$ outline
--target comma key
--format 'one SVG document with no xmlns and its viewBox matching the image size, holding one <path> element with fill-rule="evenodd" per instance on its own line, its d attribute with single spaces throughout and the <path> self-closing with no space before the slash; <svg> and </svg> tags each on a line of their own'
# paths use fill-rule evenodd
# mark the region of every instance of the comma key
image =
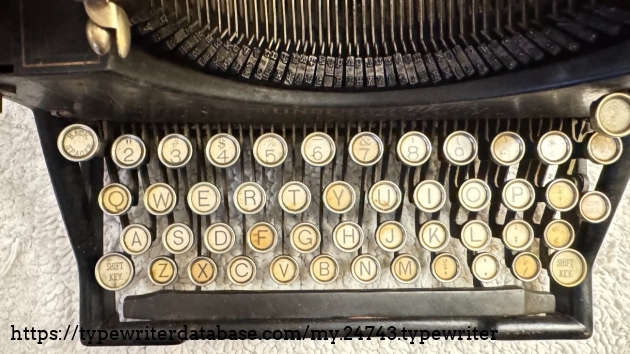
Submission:
<svg viewBox="0 0 630 354">
<path fill-rule="evenodd" d="M 460 275 L 461 271 L 461 265 L 458 259 L 454 255 L 447 253 L 442 253 L 435 257 L 431 265 L 431 271 L 434 277 L 439 281 L 443 283 L 447 283 L 455 281 Z"/>
</svg>

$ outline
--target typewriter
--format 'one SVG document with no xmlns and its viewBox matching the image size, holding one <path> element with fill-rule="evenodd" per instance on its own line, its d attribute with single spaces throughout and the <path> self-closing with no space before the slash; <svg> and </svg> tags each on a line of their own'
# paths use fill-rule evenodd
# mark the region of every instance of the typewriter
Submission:
<svg viewBox="0 0 630 354">
<path fill-rule="evenodd" d="M 630 3 L 604 0 L 88 0 L 10 0 L 0 14 L 0 95 L 33 109 L 45 160 L 78 265 L 80 280 L 80 326 L 92 329 L 170 329 L 221 326 L 227 330 L 247 328 L 262 336 L 263 330 L 313 330 L 364 325 L 426 330 L 477 327 L 497 330 L 496 339 L 585 339 L 593 334 L 592 266 L 630 176 L 630 155 L 624 149 L 630 142 Z M 180 338 L 141 340 L 135 337 L 104 340 L 103 345 L 178 344 Z"/>
</svg>

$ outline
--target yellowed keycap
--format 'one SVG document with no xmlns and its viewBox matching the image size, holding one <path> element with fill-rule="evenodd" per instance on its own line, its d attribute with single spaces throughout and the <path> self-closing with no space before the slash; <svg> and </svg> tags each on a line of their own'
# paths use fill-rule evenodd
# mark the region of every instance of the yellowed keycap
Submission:
<svg viewBox="0 0 630 354">
<path fill-rule="evenodd" d="M 347 221 L 341 223 L 337 225 L 333 231 L 333 240 L 336 247 L 340 250 L 344 252 L 353 252 L 359 249 L 362 245 L 364 241 L 364 234 L 362 228 L 357 224 L 353 222 Z"/>
<path fill-rule="evenodd" d="M 600 192 L 592 191 L 583 195 L 579 203 L 579 214 L 582 219 L 590 223 L 600 223 L 606 220 L 610 216 L 611 210 L 611 206 L 610 201 L 607 196 Z"/>
<path fill-rule="evenodd" d="M 275 228 L 270 224 L 266 222 L 260 222 L 251 226 L 247 233 L 246 241 L 250 248 L 255 251 L 261 253 L 265 253 L 271 251 L 275 246 L 277 242 L 278 238 L 277 232 Z"/>
<path fill-rule="evenodd" d="M 315 282 L 325 285 L 334 282 L 337 278 L 339 274 L 339 265 L 335 259 L 331 255 L 322 254 L 317 256 L 311 261 L 309 269 L 312 277 Z"/>
<path fill-rule="evenodd" d="M 503 230 L 502 237 L 504 245 L 509 249 L 515 251 L 522 251 L 530 247 L 534 239 L 534 233 L 533 229 L 529 223 L 523 220 L 512 220 L 505 225 Z"/>
<path fill-rule="evenodd" d="M 117 166 L 124 169 L 134 169 L 141 165 L 146 160 L 146 147 L 143 141 L 137 136 L 130 134 L 126 134 L 117 138 L 112 145 L 111 153 L 112 159 Z"/>
<path fill-rule="evenodd" d="M 200 182 L 191 187 L 187 195 L 187 201 L 188 205 L 193 212 L 199 215 L 209 215 L 215 212 L 219 207 L 221 200 L 221 195 L 217 187 L 210 183 L 204 182 Z"/>
<path fill-rule="evenodd" d="M 119 253 L 110 253 L 102 256 L 97 263 L 95 267 L 95 276 L 98 283 L 106 290 L 115 291 L 125 288 L 133 279 L 135 274 L 135 270 L 133 262 L 130 259 Z"/>
<path fill-rule="evenodd" d="M 396 252 L 400 250 L 405 245 L 407 234 L 402 224 L 398 222 L 394 221 L 387 221 L 379 225 L 375 233 L 375 238 L 379 247 L 388 252 Z"/>
<path fill-rule="evenodd" d="M 579 191 L 574 183 L 566 179 L 556 179 L 549 183 L 546 189 L 546 203 L 548 207 L 555 211 L 564 212 L 571 210 L 577 205 L 579 197 Z"/>
<path fill-rule="evenodd" d="M 300 182 L 296 181 L 292 181 L 285 184 L 281 189 L 278 195 L 279 204 L 284 211 L 293 214 L 298 214 L 307 210 L 311 202 L 311 194 L 307 186 Z"/>
<path fill-rule="evenodd" d="M 623 144 L 620 138 L 611 137 L 598 133 L 594 133 L 587 139 L 586 147 L 587 157 L 594 163 L 602 165 L 609 165 L 614 163 L 620 158 L 623 151 Z"/>
<path fill-rule="evenodd" d="M 514 258 L 512 266 L 512 271 L 513 275 L 522 281 L 526 282 L 530 282 L 536 279 L 540 275 L 542 268 L 541 262 L 537 256 L 532 253 L 524 252 L 520 253 Z"/>
<path fill-rule="evenodd" d="M 550 131 L 543 135 L 538 142 L 537 147 L 537 156 L 541 162 L 547 165 L 559 165 L 564 163 L 571 157 L 572 151 L 572 143 L 570 138 L 565 133 L 558 131 Z"/>
<path fill-rule="evenodd" d="M 65 128 L 58 137 L 57 144 L 60 153 L 67 159 L 74 162 L 88 161 L 98 154 L 102 149 L 103 145 L 100 139 L 93 129 L 85 125 L 79 124 L 74 124 Z"/>
<path fill-rule="evenodd" d="M 420 263 L 417 258 L 412 255 L 408 254 L 401 254 L 393 260 L 390 266 L 390 270 L 394 278 L 399 282 L 404 284 L 413 283 L 418 279 L 420 275 L 421 267 Z"/>
<path fill-rule="evenodd" d="M 461 265 L 458 259 L 454 255 L 446 253 L 442 253 L 435 257 L 431 265 L 431 271 L 434 277 L 439 281 L 443 283 L 447 283 L 456 280 L 459 276 L 461 272 Z"/>
<path fill-rule="evenodd" d="M 438 252 L 445 248 L 448 244 L 451 237 L 448 228 L 444 224 L 439 221 L 435 220 L 431 220 L 422 225 L 418 235 L 418 238 L 422 246 L 426 249 L 432 252 Z"/>
<path fill-rule="evenodd" d="M 145 207 L 149 213 L 159 216 L 161 215 L 165 215 L 173 211 L 177 203 L 177 195 L 172 187 L 165 183 L 156 183 L 149 186 L 144 193 L 143 200 Z"/>
<path fill-rule="evenodd" d="M 189 264 L 187 268 L 187 271 L 189 278 L 193 284 L 200 286 L 205 286 L 211 283 L 215 280 L 217 273 L 217 269 L 216 264 L 210 257 L 200 256 L 193 259 Z"/>
<path fill-rule="evenodd" d="M 131 193 L 127 187 L 118 183 L 111 183 L 103 188 L 99 194 L 98 199 L 99 206 L 104 213 L 115 216 L 126 214 L 130 210 L 132 202 L 132 197 Z"/>
<path fill-rule="evenodd" d="M 304 160 L 310 165 L 318 167 L 324 166 L 331 162 L 335 155 L 336 151 L 336 146 L 333 140 L 329 135 L 322 132 L 313 132 L 305 138 L 301 146 L 301 153 Z"/>
<path fill-rule="evenodd" d="M 227 274 L 229 279 L 236 285 L 246 285 L 250 283 L 255 279 L 257 270 L 255 264 L 252 259 L 246 256 L 237 256 L 230 261 L 227 268 L 228 268 Z"/>
<path fill-rule="evenodd" d="M 573 242 L 575 237 L 575 233 L 574 229 L 571 224 L 566 221 L 562 220 L 554 220 L 549 223 L 545 229 L 544 234 L 544 241 L 547 246 L 548 247 L 555 250 L 561 250 L 570 247 Z"/>
<path fill-rule="evenodd" d="M 238 141 L 233 136 L 223 133 L 213 135 L 207 143 L 205 153 L 208 160 L 213 165 L 220 168 L 226 168 L 232 166 L 239 158 L 241 150 Z"/>
<path fill-rule="evenodd" d="M 484 249 L 489 246 L 492 239 L 492 233 L 490 227 L 484 222 L 480 220 L 471 220 L 465 224 L 462 228 L 461 237 L 460 239 L 463 245 L 468 249 L 472 251 L 480 251 Z"/>
<path fill-rule="evenodd" d="M 499 259 L 491 253 L 481 253 L 475 257 L 472 264 L 471 271 L 478 280 L 482 282 L 490 282 L 495 280 L 499 276 L 501 267 Z"/>
<path fill-rule="evenodd" d="M 174 282 L 177 277 L 178 271 L 177 265 L 173 259 L 163 256 L 159 256 L 152 260 L 149 264 L 147 270 L 149 279 L 157 286 L 166 286 Z"/>
<path fill-rule="evenodd" d="M 493 140 L 490 149 L 492 161 L 501 166 L 511 166 L 520 162 L 525 154 L 525 144 L 522 138 L 517 133 L 507 131 L 498 134 Z"/>
<path fill-rule="evenodd" d="M 157 152 L 159 160 L 166 166 L 170 168 L 180 168 L 186 165 L 191 160 L 193 153 L 192 143 L 184 136 L 180 134 L 170 134 L 163 138 L 159 143 Z"/>
<path fill-rule="evenodd" d="M 624 137 L 630 134 L 630 96 L 624 93 L 613 93 L 604 97 L 595 108 L 594 113 L 591 119 L 591 123 L 594 129 L 602 132 L 611 137 Z"/>
<path fill-rule="evenodd" d="M 450 134 L 446 139 L 444 143 L 443 150 L 444 156 L 450 164 L 457 166 L 463 166 L 473 162 L 477 156 L 478 150 L 476 139 L 469 133 L 464 131 L 457 131 Z"/>
<path fill-rule="evenodd" d="M 307 254 L 305 253 L 310 253 L 316 250 L 320 247 L 321 239 L 321 234 L 317 227 L 309 222 L 303 222 L 298 224 L 293 227 L 290 234 L 290 238 L 292 246 L 297 252 Z"/>
<path fill-rule="evenodd" d="M 399 188 L 394 182 L 382 180 L 376 183 L 370 188 L 368 195 L 368 201 L 371 207 L 380 213 L 390 213 L 396 210 L 402 201 L 402 194 Z"/>
<path fill-rule="evenodd" d="M 414 192 L 414 203 L 419 210 L 430 213 L 439 211 L 444 205 L 446 201 L 446 192 L 443 186 L 439 182 L 432 180 L 425 180 L 417 185 Z"/>
<path fill-rule="evenodd" d="M 371 284 L 379 278 L 381 270 L 380 264 L 377 259 L 373 256 L 368 254 L 363 254 L 354 258 L 351 267 L 352 275 L 356 281 L 362 284 Z"/>
<path fill-rule="evenodd" d="M 254 182 L 245 182 L 238 186 L 234 193 L 234 204 L 239 211 L 244 214 L 255 214 L 259 212 L 264 208 L 266 201 L 266 194 L 263 188 L 258 184 Z"/>
<path fill-rule="evenodd" d="M 299 276 L 299 267 L 295 259 L 287 255 L 280 255 L 273 259 L 270 265 L 270 272 L 273 280 L 278 284 L 283 285 L 287 285 L 295 281 Z"/>
<path fill-rule="evenodd" d="M 399 139 L 397 146 L 397 155 L 403 163 L 409 166 L 419 166 L 425 163 L 430 158 L 432 149 L 431 141 L 423 134 L 419 132 L 413 131 L 405 134 Z"/>
<path fill-rule="evenodd" d="M 228 252 L 233 246 L 235 242 L 235 233 L 233 229 L 228 225 L 224 223 L 216 223 L 209 226 L 204 233 L 204 243 L 206 247 L 209 251 L 213 253 L 222 254 Z"/>
<path fill-rule="evenodd" d="M 350 142 L 349 147 L 349 154 L 352 160 L 359 165 L 366 167 L 374 165 L 382 158 L 383 152 L 383 145 L 381 139 L 375 134 L 368 132 L 361 132 L 354 136 Z"/>
<path fill-rule="evenodd" d="M 483 210 L 490 204 L 491 198 L 491 192 L 487 184 L 483 180 L 477 179 L 467 179 L 460 187 L 458 193 L 458 200 L 463 208 L 471 212 L 475 212 Z"/>
<path fill-rule="evenodd" d="M 188 251 L 192 248 L 194 241 L 194 237 L 191 229 L 186 225 L 182 223 L 173 223 L 165 228 L 162 234 L 162 244 L 167 251 L 173 254 L 182 254 Z"/>
<path fill-rule="evenodd" d="M 583 256 L 575 250 L 569 249 L 565 249 L 555 253 L 550 262 L 549 268 L 549 272 L 557 284 L 566 287 L 575 287 L 582 283 L 587 274 L 587 264 Z"/>
<path fill-rule="evenodd" d="M 120 244 L 124 251 L 129 254 L 134 255 L 140 255 L 146 252 L 150 248 L 152 241 L 151 235 L 149 230 L 143 225 L 137 224 L 131 224 L 123 229 L 120 235 Z"/>
<path fill-rule="evenodd" d="M 260 165 L 271 168 L 278 166 L 283 163 L 287 156 L 288 152 L 288 148 L 285 140 L 280 135 L 273 133 L 266 133 L 259 137 L 256 141 L 253 147 L 254 156 L 256 160 Z"/>
<path fill-rule="evenodd" d="M 341 181 L 336 181 L 329 184 L 324 191 L 324 198 L 323 200 L 324 204 L 329 211 L 339 214 L 343 214 L 349 211 L 354 206 L 356 199 L 356 195 L 352 186 L 345 182 Z"/>
</svg>

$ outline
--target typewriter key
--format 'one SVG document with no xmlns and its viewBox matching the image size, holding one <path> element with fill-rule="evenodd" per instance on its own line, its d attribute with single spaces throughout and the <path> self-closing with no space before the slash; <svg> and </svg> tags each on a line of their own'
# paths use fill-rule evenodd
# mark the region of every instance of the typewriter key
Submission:
<svg viewBox="0 0 630 354">
<path fill-rule="evenodd" d="M 590 161 L 597 164 L 604 165 L 609 165 L 617 161 L 621 157 L 623 146 L 621 139 L 611 137 L 598 133 L 593 133 L 588 139 L 586 145 L 586 154 Z"/>
<path fill-rule="evenodd" d="M 229 279 L 236 285 L 246 285 L 250 283 L 255 279 L 257 270 L 255 264 L 252 259 L 246 256 L 237 256 L 230 261 L 228 265 L 228 270 L 227 274 Z"/>
<path fill-rule="evenodd" d="M 572 143 L 569 137 L 565 134 L 559 131 L 550 131 L 543 135 L 538 142 L 537 147 L 537 156 L 541 162 L 547 165 L 559 165 L 564 163 L 571 157 L 572 151 Z"/>
<path fill-rule="evenodd" d="M 387 221 L 378 226 L 376 231 L 375 236 L 377 243 L 382 249 L 388 252 L 395 252 L 400 250 L 405 244 L 407 235 L 403 225 L 398 222 L 394 221 Z"/>
<path fill-rule="evenodd" d="M 443 283 L 448 283 L 453 281 L 457 279 L 461 272 L 461 265 L 458 259 L 454 255 L 446 253 L 442 253 L 435 257 L 431 265 L 431 271 L 433 276 L 439 281 Z"/>
<path fill-rule="evenodd" d="M 178 271 L 178 267 L 176 263 L 173 259 L 163 256 L 158 256 L 150 262 L 148 268 L 147 267 L 148 276 L 151 282 L 158 286 L 165 286 L 169 285 L 174 282 L 177 277 Z"/>
<path fill-rule="evenodd" d="M 184 136 L 179 134 L 170 134 L 163 138 L 159 143 L 157 152 L 159 160 L 166 166 L 174 169 L 183 167 L 191 160 L 193 153 L 191 142 Z"/>
<path fill-rule="evenodd" d="M 187 270 L 188 276 L 192 283 L 198 286 L 205 286 L 211 283 L 215 280 L 217 273 L 217 267 L 215 262 L 211 258 L 203 256 L 200 256 L 193 259 L 188 265 Z"/>
<path fill-rule="evenodd" d="M 574 287 L 582 283 L 587 274 L 587 264 L 583 256 L 575 250 L 569 249 L 562 250 L 555 253 L 552 258 L 549 265 L 549 272 L 555 282 L 564 287 Z"/>
<path fill-rule="evenodd" d="M 322 254 L 315 257 L 310 264 L 310 273 L 314 281 L 321 284 L 325 285 L 334 282 L 337 278 L 339 274 L 339 265 L 333 257 L 329 255 Z"/>
<path fill-rule="evenodd" d="M 246 241 L 250 248 L 255 251 L 261 253 L 266 253 L 272 250 L 275 246 L 278 240 L 278 235 L 276 229 L 270 224 L 266 222 L 258 222 L 250 227 L 247 233 L 247 237 Z"/>
<path fill-rule="evenodd" d="M 290 240 L 293 248 L 298 252 L 303 254 L 310 253 L 314 251 L 319 248 L 321 241 L 321 234 L 317 227 L 309 222 L 303 222 L 298 224 L 293 227 L 290 233 Z"/>
<path fill-rule="evenodd" d="M 380 213 L 389 213 L 394 211 L 400 204 L 402 200 L 402 195 L 398 186 L 394 182 L 384 180 L 376 183 L 369 190 L 368 200 L 371 207 Z"/>
<path fill-rule="evenodd" d="M 132 202 L 132 197 L 131 193 L 127 187 L 118 183 L 112 183 L 105 186 L 99 193 L 98 200 L 99 205 L 103 212 L 109 215 L 116 216 L 125 214 L 130 210 Z"/>
<path fill-rule="evenodd" d="M 132 224 L 123 229 L 120 235 L 120 244 L 125 252 L 131 255 L 140 255 L 146 252 L 150 248 L 152 241 L 151 235 L 149 230 L 145 226 L 138 224 Z"/>
<path fill-rule="evenodd" d="M 480 251 L 488 247 L 491 242 L 492 238 L 492 233 L 490 227 L 484 222 L 480 220 L 471 220 L 464 225 L 461 232 L 461 237 L 460 239 L 463 245 L 468 249 L 475 252 Z"/>
<path fill-rule="evenodd" d="M 273 133 L 266 133 L 259 137 L 256 141 L 253 147 L 254 156 L 256 160 L 260 165 L 271 168 L 278 166 L 284 162 L 288 153 L 288 148 L 286 142 L 280 135 Z"/>
<path fill-rule="evenodd" d="M 398 142 L 397 147 L 397 155 L 403 163 L 409 166 L 420 166 L 430 159 L 432 148 L 431 142 L 423 133 L 411 131 L 403 135 Z"/>
<path fill-rule="evenodd" d="M 493 139 L 490 150 L 492 160 L 497 164 L 501 166 L 511 166 L 519 163 L 524 156 L 525 152 L 525 144 L 522 138 L 517 134 L 513 132 L 501 132 Z"/>
<path fill-rule="evenodd" d="M 244 214 L 256 214 L 264 208 L 266 201 L 266 195 L 264 189 L 259 184 L 252 182 L 245 182 L 238 186 L 234 193 L 234 204 L 239 211 Z"/>
<path fill-rule="evenodd" d="M 340 250 L 344 252 L 353 252 L 359 249 L 362 245 L 364 241 L 364 234 L 362 228 L 357 224 L 353 222 L 347 221 L 341 223 L 337 225 L 333 231 L 333 240 L 336 247 Z"/>
<path fill-rule="evenodd" d="M 341 181 L 336 181 L 329 184 L 324 191 L 324 198 L 323 200 L 324 204 L 328 210 L 334 213 L 341 214 L 348 212 L 354 206 L 356 199 L 356 195 L 352 186 L 345 182 Z"/>
<path fill-rule="evenodd" d="M 217 187 L 212 184 L 205 182 L 201 182 L 194 185 L 189 191 L 187 195 L 187 199 L 188 205 L 193 212 L 199 215 L 207 215 L 211 214 L 217 210 L 220 204 L 221 199 L 221 195 Z"/>
<path fill-rule="evenodd" d="M 432 252 L 438 252 L 445 248 L 448 244 L 450 240 L 450 234 L 448 228 L 444 224 L 440 222 L 435 220 L 431 220 L 422 225 L 418 235 L 418 238 L 422 246 L 426 249 Z"/>
<path fill-rule="evenodd" d="M 579 214 L 582 219 L 590 223 L 599 223 L 605 221 L 610 216 L 611 208 L 610 201 L 607 196 L 600 192 L 592 191 L 584 194 L 579 203 Z"/>
<path fill-rule="evenodd" d="M 605 96 L 595 108 L 591 123 L 594 129 L 612 137 L 624 137 L 630 134 L 630 96 L 622 93 L 616 93 Z"/>
<path fill-rule="evenodd" d="M 555 211 L 564 212 L 571 210 L 578 204 L 579 192 L 574 183 L 566 179 L 556 179 L 549 183 L 546 189 L 545 195 L 546 199 L 546 203 L 548 207 Z"/>
<path fill-rule="evenodd" d="M 408 254 L 401 254 L 393 260 L 390 266 L 390 270 L 393 276 L 398 282 L 406 284 L 412 283 L 418 279 L 421 273 L 421 267 L 420 263 L 418 259 L 412 255 Z"/>
<path fill-rule="evenodd" d="M 520 253 L 514 258 L 512 266 L 512 272 L 514 276 L 524 282 L 530 282 L 536 279 L 540 275 L 542 268 L 541 262 L 537 256 L 528 252 L 524 252 Z"/>
<path fill-rule="evenodd" d="M 535 191 L 532 185 L 526 179 L 514 179 L 507 182 L 504 186 L 502 192 L 502 200 L 504 205 L 510 210 L 518 212 L 519 211 L 524 211 L 530 208 L 535 203 Z"/>
<path fill-rule="evenodd" d="M 292 181 L 285 184 L 281 189 L 278 195 L 279 204 L 284 211 L 291 214 L 298 214 L 303 212 L 308 209 L 311 201 L 311 194 L 307 186 L 300 182 Z"/>
<path fill-rule="evenodd" d="M 112 145 L 111 153 L 112 159 L 117 166 L 124 169 L 134 169 L 141 165 L 146 160 L 146 147 L 143 141 L 139 137 L 129 134 L 125 134 L 116 139 Z"/>
<path fill-rule="evenodd" d="M 226 168 L 232 166 L 239 158 L 241 152 L 239 143 L 232 135 L 221 133 L 211 137 L 206 146 L 206 157 L 213 166 L 221 168 Z"/>
<path fill-rule="evenodd" d="M 192 248 L 194 241 L 194 236 L 192 230 L 186 225 L 182 223 L 175 223 L 166 227 L 162 234 L 162 243 L 165 249 L 172 254 L 182 254 L 188 251 Z"/>
<path fill-rule="evenodd" d="M 318 167 L 324 166 L 331 162 L 336 152 L 336 147 L 335 143 L 329 135 L 321 132 L 315 132 L 308 135 L 304 140 L 301 146 L 301 153 L 304 160 L 310 165 Z"/>
<path fill-rule="evenodd" d="M 172 187 L 165 183 L 156 183 L 149 186 L 144 193 L 143 200 L 145 207 L 149 213 L 159 216 L 160 215 L 165 215 L 173 211 L 177 203 L 177 195 Z"/>
<path fill-rule="evenodd" d="M 380 275 L 381 269 L 380 263 L 378 261 L 374 256 L 367 254 L 363 254 L 354 258 L 351 265 L 352 274 L 355 280 L 360 283 L 364 284 L 368 284 L 372 283 L 377 280 Z"/>
<path fill-rule="evenodd" d="M 550 222 L 547 226 L 544 231 L 544 241 L 547 246 L 548 247 L 555 250 L 561 250 L 570 247 L 573 242 L 575 237 L 575 233 L 574 229 L 571 224 L 566 221 L 558 219 Z"/>
<path fill-rule="evenodd" d="M 277 284 L 282 285 L 287 285 L 291 283 L 296 280 L 299 276 L 299 267 L 295 259 L 287 255 L 280 255 L 273 259 L 270 265 L 270 271 L 272 278 Z"/>
<path fill-rule="evenodd" d="M 502 234 L 503 244 L 509 249 L 515 251 L 523 251 L 530 247 L 534 239 L 534 233 L 533 229 L 529 223 L 523 220 L 512 220 L 505 225 Z"/>
<path fill-rule="evenodd" d="M 446 193 L 444 187 L 439 182 L 432 180 L 425 180 L 417 185 L 414 192 L 414 203 L 419 210 L 430 213 L 439 211 L 444 205 L 446 201 Z"/>
<path fill-rule="evenodd" d="M 216 223 L 209 226 L 204 233 L 204 245 L 209 251 L 214 253 L 221 254 L 228 252 L 233 246 L 235 242 L 235 233 L 233 229 L 228 225 L 223 223 Z"/>
<path fill-rule="evenodd" d="M 361 132 L 354 136 L 350 142 L 349 147 L 349 155 L 354 162 L 362 166 L 366 167 L 374 165 L 382 158 L 383 152 L 383 145 L 381 139 L 376 135 L 370 132 Z"/>
<path fill-rule="evenodd" d="M 79 124 L 74 124 L 65 128 L 58 137 L 57 144 L 60 153 L 67 159 L 74 162 L 81 162 L 90 160 L 100 152 L 103 148 L 103 143 L 93 129 L 85 125 Z"/>
<path fill-rule="evenodd" d="M 500 262 L 497 257 L 490 253 L 481 253 L 475 257 L 472 264 L 471 271 L 478 280 L 482 282 L 490 282 L 495 280 L 499 276 L 500 272 Z"/>
<path fill-rule="evenodd" d="M 446 138 L 443 148 L 444 156 L 450 164 L 457 166 L 463 166 L 472 162 L 477 156 L 478 149 L 476 140 L 472 135 L 464 131 L 455 131 Z"/>
<path fill-rule="evenodd" d="M 95 276 L 97 281 L 104 289 L 114 291 L 120 290 L 124 288 L 133 280 L 135 273 L 135 268 L 133 262 L 127 257 L 119 253 L 110 253 L 102 256 L 98 261 L 95 267 Z"/>
<path fill-rule="evenodd" d="M 487 184 L 483 180 L 477 179 L 467 179 L 460 187 L 458 193 L 458 198 L 460 203 L 463 208 L 471 212 L 475 212 L 483 210 L 490 204 L 491 196 L 491 191 Z"/>
</svg>

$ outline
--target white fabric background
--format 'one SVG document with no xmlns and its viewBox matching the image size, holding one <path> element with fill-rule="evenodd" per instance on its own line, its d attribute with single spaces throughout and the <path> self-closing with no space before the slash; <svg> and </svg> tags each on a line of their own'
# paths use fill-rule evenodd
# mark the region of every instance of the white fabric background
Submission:
<svg viewBox="0 0 630 354">
<path fill-rule="evenodd" d="M 395 352 L 456 353 L 537 353 L 548 352 L 571 353 L 630 353 L 630 197 L 627 191 L 594 267 L 595 333 L 591 339 L 582 341 L 474 342 L 432 341 L 422 346 L 401 341 L 339 341 L 335 344 L 311 341 L 197 341 L 169 347 L 85 348 L 77 341 L 56 341 L 38 345 L 32 341 L 11 341 L 11 324 L 19 327 L 30 326 L 46 329 L 59 329 L 78 323 L 78 280 L 74 258 L 50 183 L 31 113 L 28 109 L 4 100 L 4 113 L 0 115 L 0 245 L 0 346 L 2 352 L 26 353 L 45 349 L 52 352 L 69 353 L 75 352 L 184 353 L 200 352 L 209 353 L 237 352 L 300 353 L 339 351 L 348 353 L 361 352 L 391 353 Z"/>
</svg>

